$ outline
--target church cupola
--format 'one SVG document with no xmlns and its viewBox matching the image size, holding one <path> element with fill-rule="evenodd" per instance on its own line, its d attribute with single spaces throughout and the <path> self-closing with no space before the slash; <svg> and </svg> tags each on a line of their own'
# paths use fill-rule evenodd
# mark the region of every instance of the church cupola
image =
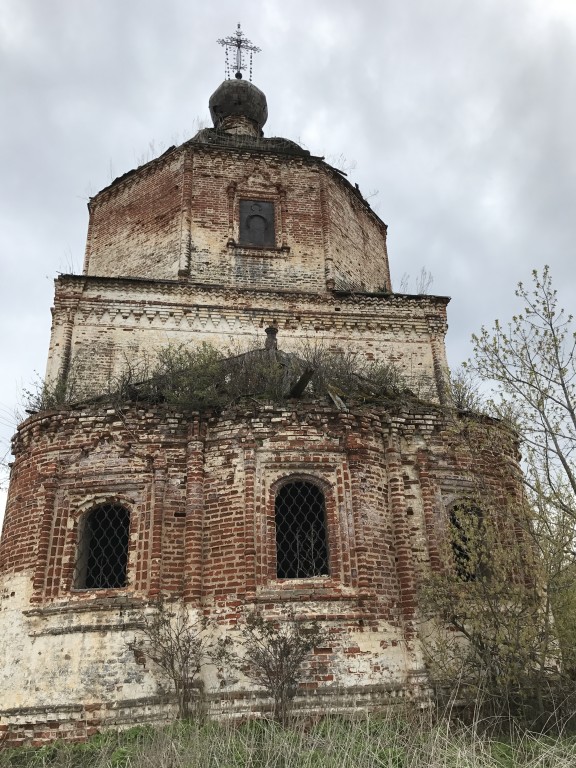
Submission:
<svg viewBox="0 0 576 768">
<path fill-rule="evenodd" d="M 250 82 L 240 79 L 225 80 L 211 96 L 209 102 L 210 113 L 215 128 L 233 134 L 243 134 L 258 137 L 262 136 L 262 129 L 267 120 L 268 115 L 266 98 L 264 93 Z"/>
</svg>

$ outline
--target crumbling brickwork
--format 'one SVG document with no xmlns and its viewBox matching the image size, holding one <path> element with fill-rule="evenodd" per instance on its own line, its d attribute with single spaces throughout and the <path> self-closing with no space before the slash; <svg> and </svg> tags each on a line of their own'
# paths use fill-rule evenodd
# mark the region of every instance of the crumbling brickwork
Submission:
<svg viewBox="0 0 576 768">
<path fill-rule="evenodd" d="M 516 447 L 510 435 L 493 424 L 467 423 L 432 407 L 358 407 L 346 413 L 319 403 L 235 407 L 219 415 L 189 416 L 163 408 L 126 407 L 117 410 L 95 406 L 33 416 L 20 428 L 15 445 L 10 498 L 0 553 L 3 635 L 10 665 L 2 667 L 2 713 L 15 738 L 22 738 L 24 711 L 99 712 L 98 723 L 121 724 L 117 710 L 136 719 L 168 717 L 172 709 L 152 670 L 141 667 L 127 646 L 137 634 L 138 607 L 159 593 L 183 600 L 192 610 L 208 611 L 231 637 L 246 611 L 260 607 L 272 618 L 296 606 L 299 613 L 322 620 L 329 631 L 330 643 L 309 668 L 300 705 L 314 709 L 334 697 L 334 705 L 344 706 L 352 691 L 373 706 L 405 693 L 423 692 L 424 669 L 416 635 L 418 580 L 434 563 L 445 517 L 445 503 L 466 495 L 481 476 L 483 485 L 503 500 L 517 485 Z M 274 501 L 279 484 L 294 479 L 311 481 L 324 490 L 329 548 L 329 575 L 301 579 L 277 579 Z M 130 512 L 128 579 L 124 589 L 76 589 L 73 577 L 82 516 L 98 503 L 121 502 Z M 239 712 L 262 704 L 246 680 L 224 685 L 209 668 L 204 675 L 211 705 Z M 70 715 L 53 715 L 54 726 L 33 730 L 36 741 L 71 727 Z M 412 677 L 417 688 L 406 687 Z"/>
<path fill-rule="evenodd" d="M 181 279 L 213 285 L 284 289 L 320 293 L 332 288 L 351 291 L 391 291 L 386 242 L 386 226 L 375 216 L 358 192 L 340 175 L 320 159 L 271 147 L 216 147 L 192 140 L 120 179 L 91 199 L 85 271 L 88 275 L 112 277 L 144 277 L 150 279 Z M 275 247 L 262 249 L 241 246 L 239 236 L 239 202 L 246 199 L 272 202 L 275 213 Z"/>
</svg>

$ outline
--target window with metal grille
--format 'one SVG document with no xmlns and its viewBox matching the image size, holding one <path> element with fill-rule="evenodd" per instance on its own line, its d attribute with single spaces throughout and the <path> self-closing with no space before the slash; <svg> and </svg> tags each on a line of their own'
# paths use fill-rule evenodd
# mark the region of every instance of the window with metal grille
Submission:
<svg viewBox="0 0 576 768">
<path fill-rule="evenodd" d="M 275 224 L 274 203 L 266 201 L 240 200 L 240 207 L 239 245 L 270 248 L 275 248 Z"/>
<path fill-rule="evenodd" d="M 329 574 L 326 521 L 324 493 L 314 482 L 298 481 L 284 484 L 276 493 L 275 508 L 277 568 L 277 578 L 304 578 Z"/>
<path fill-rule="evenodd" d="M 75 573 L 75 589 L 108 589 L 125 587 L 128 555 L 130 513 L 121 504 L 113 503 L 99 506 L 91 510 L 84 518 L 81 525 Z"/>
</svg>

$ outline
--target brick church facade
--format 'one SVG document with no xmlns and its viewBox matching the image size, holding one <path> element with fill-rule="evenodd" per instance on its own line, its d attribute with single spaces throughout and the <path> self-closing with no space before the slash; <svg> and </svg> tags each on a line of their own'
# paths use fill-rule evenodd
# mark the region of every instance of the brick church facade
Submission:
<svg viewBox="0 0 576 768">
<path fill-rule="evenodd" d="M 210 99 L 214 126 L 113 182 L 91 200 L 84 273 L 57 278 L 47 381 L 79 386 L 84 396 L 32 415 L 18 428 L 0 556 L 0 732 L 10 744 L 87 736 L 102 728 L 167 719 L 175 713 L 174 701 L 149 665 L 141 665 L 131 649 L 142 609 L 159 595 L 216 620 L 219 632 L 233 638 L 248 611 L 279 621 L 288 614 L 321 621 L 330 638 L 308 667 L 297 705 L 307 711 L 368 709 L 429 695 L 423 653 L 418 637 L 418 585 L 431 570 L 448 567 L 446 541 L 451 507 L 476 488 L 478 476 L 494 499 L 504 499 L 519 482 L 515 441 L 495 423 L 484 423 L 451 407 L 445 345 L 447 297 L 393 293 L 386 244 L 386 226 L 343 174 L 289 140 L 262 136 L 267 111 L 264 94 L 245 80 L 227 80 Z M 116 403 L 101 395 L 127 364 L 171 345 L 193 346 L 205 342 L 218 349 L 261 347 L 273 335 L 272 348 L 296 354 L 303 343 L 394 365 L 411 394 L 377 402 L 351 402 L 345 397 L 285 397 L 282 401 L 241 399 L 223 408 L 187 412 L 164 403 Z M 263 711 L 265 698 L 248 680 L 222 678 L 209 666 L 202 673 L 209 711 L 234 716 Z M 282 513 L 312 531 L 317 543 L 311 565 L 299 565 L 289 527 L 283 532 Z M 115 565 L 104 567 L 95 555 L 109 538 L 117 554 Z"/>
</svg>

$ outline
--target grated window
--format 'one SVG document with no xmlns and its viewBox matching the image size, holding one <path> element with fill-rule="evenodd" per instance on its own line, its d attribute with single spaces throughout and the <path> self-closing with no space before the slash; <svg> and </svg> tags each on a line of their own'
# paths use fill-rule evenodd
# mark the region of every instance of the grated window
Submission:
<svg viewBox="0 0 576 768">
<path fill-rule="evenodd" d="M 75 587 L 81 589 L 101 589 L 120 588 L 126 586 L 126 577 L 128 554 L 130 514 L 121 504 L 105 504 L 95 508 L 86 515 L 80 533 L 76 566 Z"/>
<path fill-rule="evenodd" d="M 277 578 L 304 578 L 329 574 L 324 494 L 318 486 L 309 482 L 299 481 L 285 484 L 277 492 L 275 504 L 277 569 Z"/>
</svg>

